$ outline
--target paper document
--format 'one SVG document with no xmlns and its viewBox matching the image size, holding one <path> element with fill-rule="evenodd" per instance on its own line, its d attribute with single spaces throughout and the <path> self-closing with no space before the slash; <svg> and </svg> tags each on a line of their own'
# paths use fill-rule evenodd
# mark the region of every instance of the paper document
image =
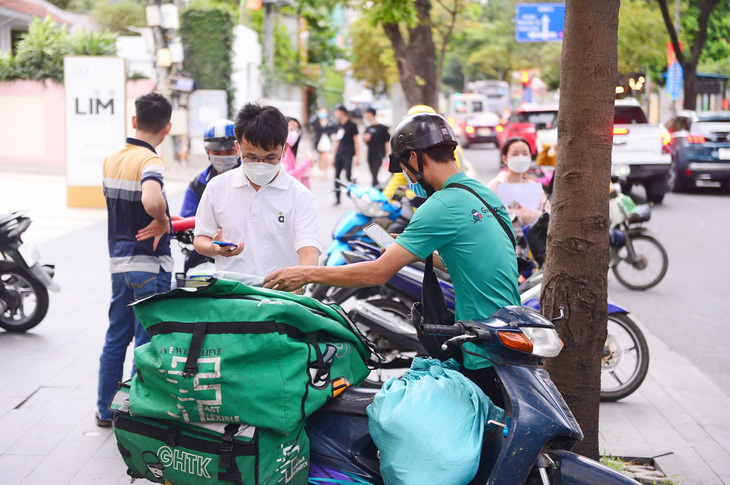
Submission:
<svg viewBox="0 0 730 485">
<path fill-rule="evenodd" d="M 543 191 L 541 184 L 537 183 L 520 183 L 516 184 L 507 183 L 499 185 L 497 194 L 504 205 L 508 209 L 516 203 L 517 203 L 523 208 L 534 211 L 539 209 Z"/>
</svg>

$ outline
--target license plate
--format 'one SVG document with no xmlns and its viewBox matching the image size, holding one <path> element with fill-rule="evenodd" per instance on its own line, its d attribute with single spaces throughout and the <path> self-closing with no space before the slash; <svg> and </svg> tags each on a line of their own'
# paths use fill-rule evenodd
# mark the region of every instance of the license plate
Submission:
<svg viewBox="0 0 730 485">
<path fill-rule="evenodd" d="M 491 135 L 492 131 L 490 128 L 479 128 L 478 130 L 478 134 L 481 136 L 487 136 Z"/>
<path fill-rule="evenodd" d="M 730 148 L 719 148 L 718 151 L 718 158 L 724 160 L 730 160 Z"/>
<path fill-rule="evenodd" d="M 28 267 L 31 267 L 37 263 L 40 259 L 40 255 L 38 250 L 35 245 L 28 243 L 24 243 L 17 249 L 21 257 Z"/>
</svg>

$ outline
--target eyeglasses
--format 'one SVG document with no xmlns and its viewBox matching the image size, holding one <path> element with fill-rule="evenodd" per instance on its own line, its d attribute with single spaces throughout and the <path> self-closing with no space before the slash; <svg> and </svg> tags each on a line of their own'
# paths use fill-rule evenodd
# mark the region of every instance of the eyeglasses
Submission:
<svg viewBox="0 0 730 485">
<path fill-rule="evenodd" d="M 278 157 L 274 158 L 260 158 L 246 157 L 242 157 L 242 161 L 245 163 L 253 163 L 260 162 L 267 163 L 271 164 L 272 162 L 274 163 L 278 163 L 281 159 L 285 153 L 281 152 L 283 153 Z"/>
</svg>

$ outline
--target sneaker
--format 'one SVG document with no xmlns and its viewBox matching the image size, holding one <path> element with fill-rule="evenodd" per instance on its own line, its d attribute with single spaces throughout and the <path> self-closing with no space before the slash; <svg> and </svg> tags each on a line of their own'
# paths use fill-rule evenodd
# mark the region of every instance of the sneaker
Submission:
<svg viewBox="0 0 730 485">
<path fill-rule="evenodd" d="M 108 428 L 112 426 L 112 420 L 110 419 L 102 419 L 98 410 L 95 414 L 96 426 L 104 428 Z"/>
</svg>

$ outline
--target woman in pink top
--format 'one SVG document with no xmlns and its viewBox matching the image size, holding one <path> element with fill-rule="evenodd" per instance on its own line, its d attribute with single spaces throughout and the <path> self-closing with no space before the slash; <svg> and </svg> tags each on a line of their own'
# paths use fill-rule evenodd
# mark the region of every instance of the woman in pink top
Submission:
<svg viewBox="0 0 730 485">
<path fill-rule="evenodd" d="M 308 157 L 302 162 L 298 164 L 296 159 L 300 138 L 301 130 L 301 126 L 298 120 L 291 117 L 287 117 L 289 133 L 288 131 L 287 143 L 289 147 L 282 159 L 282 162 L 288 174 L 295 178 L 308 188 L 310 188 L 309 171 L 312 165 L 312 161 Z"/>
<path fill-rule="evenodd" d="M 517 137 L 513 137 L 506 141 L 502 149 L 502 156 L 503 162 L 507 165 L 507 169 L 501 172 L 487 184 L 492 190 L 498 194 L 498 187 L 504 183 L 540 183 L 525 177 L 525 175 L 530 166 L 531 160 L 531 153 L 529 145 L 525 139 Z M 519 222 L 523 226 L 527 225 L 534 221 L 542 212 L 550 212 L 550 203 L 543 191 L 540 206 L 538 210 L 530 210 L 520 207 L 508 210 L 511 214 L 515 213 Z"/>
</svg>

